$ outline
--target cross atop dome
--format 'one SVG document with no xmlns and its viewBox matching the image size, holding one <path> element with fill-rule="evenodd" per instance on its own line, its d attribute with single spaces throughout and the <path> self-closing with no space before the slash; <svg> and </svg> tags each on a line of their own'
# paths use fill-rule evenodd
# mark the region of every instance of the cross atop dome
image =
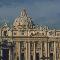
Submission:
<svg viewBox="0 0 60 60">
<path fill-rule="evenodd" d="M 27 14 L 26 9 L 22 9 L 21 14 L 22 17 L 27 16 Z"/>
</svg>

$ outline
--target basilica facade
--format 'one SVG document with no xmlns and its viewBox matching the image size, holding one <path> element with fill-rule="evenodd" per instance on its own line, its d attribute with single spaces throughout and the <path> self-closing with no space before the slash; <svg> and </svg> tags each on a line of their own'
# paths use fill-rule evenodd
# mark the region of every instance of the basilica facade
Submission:
<svg viewBox="0 0 60 60">
<path fill-rule="evenodd" d="M 3 24 L 5 25 L 1 27 L 0 30 L 0 60 L 60 60 L 60 30 L 53 29 L 49 29 L 49 27 L 47 26 L 43 26 L 35 25 L 32 20 L 31 17 L 29 17 L 25 9 L 24 8 L 21 12 L 20 16 L 19 16 L 15 19 L 11 28 L 6 24 L 8 23 Z"/>
</svg>

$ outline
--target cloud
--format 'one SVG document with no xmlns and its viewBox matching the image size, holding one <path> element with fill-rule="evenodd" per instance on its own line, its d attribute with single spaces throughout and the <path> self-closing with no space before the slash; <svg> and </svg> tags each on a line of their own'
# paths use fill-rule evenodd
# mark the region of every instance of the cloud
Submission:
<svg viewBox="0 0 60 60">
<path fill-rule="evenodd" d="M 0 0 L 0 6 L 3 6 L 1 7 L 6 6 L 15 6 L 23 4 L 29 4 L 35 2 L 31 0 Z"/>
<path fill-rule="evenodd" d="M 0 0 L 0 7 L 7 6 L 14 6 L 22 4 L 30 4 L 30 5 L 35 3 L 36 2 L 58 2 L 60 0 Z"/>
<path fill-rule="evenodd" d="M 12 16 L 13 18 L 13 20 L 12 18 L 11 21 L 13 21 L 14 18 L 15 19 L 15 17 L 19 15 L 20 13 L 21 8 L 27 8 L 28 9 L 28 13 L 33 19 L 32 20 L 36 23 L 42 25 L 40 24 L 44 25 L 43 24 L 47 25 L 51 25 L 52 24 L 56 26 L 57 24 L 57 26 L 60 25 L 59 23 L 60 21 L 60 0 L 0 0 L 0 16 Z M 19 9 L 16 9 L 17 8 Z"/>
</svg>

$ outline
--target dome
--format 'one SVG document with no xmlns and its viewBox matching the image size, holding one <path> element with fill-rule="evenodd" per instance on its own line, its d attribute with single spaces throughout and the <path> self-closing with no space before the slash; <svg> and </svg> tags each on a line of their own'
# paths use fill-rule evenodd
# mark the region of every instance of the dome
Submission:
<svg viewBox="0 0 60 60">
<path fill-rule="evenodd" d="M 20 16 L 16 18 L 14 24 L 12 25 L 17 26 L 25 26 L 29 27 L 33 25 L 30 17 L 29 18 L 25 9 L 24 8 L 21 12 Z"/>
</svg>

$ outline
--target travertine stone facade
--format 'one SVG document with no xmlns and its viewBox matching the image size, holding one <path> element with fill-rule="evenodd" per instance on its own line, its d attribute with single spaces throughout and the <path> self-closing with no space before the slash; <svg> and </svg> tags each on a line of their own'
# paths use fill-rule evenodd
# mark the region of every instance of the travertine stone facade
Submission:
<svg viewBox="0 0 60 60">
<path fill-rule="evenodd" d="M 60 30 L 52 29 L 50 29 L 46 26 L 42 27 L 44 26 L 35 25 L 32 20 L 31 17 L 28 16 L 26 11 L 24 8 L 21 12 L 21 15 L 16 18 L 11 28 L 10 29 L 6 23 L 5 23 L 3 27 L 0 28 L 0 50 L 1 54 L 0 52 L 1 58 L 1 60 L 60 60 Z"/>
</svg>

